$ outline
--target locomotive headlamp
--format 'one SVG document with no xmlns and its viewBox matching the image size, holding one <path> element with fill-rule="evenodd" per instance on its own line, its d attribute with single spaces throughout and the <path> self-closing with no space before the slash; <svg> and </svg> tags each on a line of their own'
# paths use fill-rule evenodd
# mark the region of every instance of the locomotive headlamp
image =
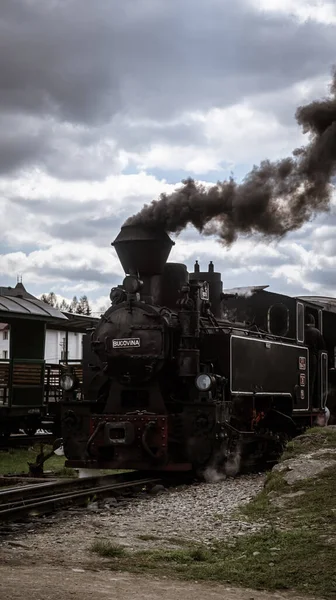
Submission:
<svg viewBox="0 0 336 600">
<path fill-rule="evenodd" d="M 213 381 L 210 375 L 205 373 L 204 373 L 197 375 L 195 382 L 196 386 L 199 391 L 205 391 L 203 392 L 209 391 L 212 386 Z"/>
<path fill-rule="evenodd" d="M 124 278 L 123 285 L 123 286 L 126 292 L 130 294 L 134 294 L 140 291 L 141 287 L 142 287 L 142 283 L 136 276 L 132 275 L 128 275 Z"/>
<path fill-rule="evenodd" d="M 61 388 L 65 391 L 70 391 L 74 385 L 75 381 L 73 376 L 69 374 L 64 374 L 60 379 L 60 384 Z"/>
</svg>

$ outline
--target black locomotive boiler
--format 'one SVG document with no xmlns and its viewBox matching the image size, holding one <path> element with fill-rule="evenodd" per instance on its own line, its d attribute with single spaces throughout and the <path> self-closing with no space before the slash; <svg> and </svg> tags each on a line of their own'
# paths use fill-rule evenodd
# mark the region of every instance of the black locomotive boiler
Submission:
<svg viewBox="0 0 336 600">
<path fill-rule="evenodd" d="M 309 385 L 309 350 L 304 342 L 304 313 L 309 307 L 319 315 L 319 308 L 313 304 L 261 290 L 242 295 L 223 293 L 221 277 L 211 262 L 207 272 L 201 272 L 197 261 L 191 274 L 183 264 L 166 262 L 174 243 L 165 232 L 132 226 L 123 226 L 113 244 L 126 275 L 121 286 L 111 289 L 111 306 L 101 318 L 97 326 L 84 339 L 82 401 L 75 400 L 75 382 L 70 368 L 63 381 L 64 395 L 62 410 L 63 438 L 67 465 L 75 467 L 175 471 L 204 470 L 208 465 L 221 466 L 238 447 L 260 455 L 281 449 L 284 441 L 311 424 L 317 413 L 325 406 L 328 381 L 328 351 L 319 353 L 317 389 L 318 401 L 314 400 Z"/>
</svg>

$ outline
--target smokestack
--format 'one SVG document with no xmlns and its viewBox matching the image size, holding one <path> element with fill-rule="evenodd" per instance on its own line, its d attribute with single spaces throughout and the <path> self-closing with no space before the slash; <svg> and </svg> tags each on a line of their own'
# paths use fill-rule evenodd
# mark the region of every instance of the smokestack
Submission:
<svg viewBox="0 0 336 600">
<path fill-rule="evenodd" d="M 124 225 L 116 238 L 111 245 L 114 246 L 121 264 L 126 274 L 135 274 L 140 276 L 148 276 L 161 274 L 163 270 L 173 245 L 175 244 L 164 230 L 156 228 L 141 226 Z"/>
</svg>

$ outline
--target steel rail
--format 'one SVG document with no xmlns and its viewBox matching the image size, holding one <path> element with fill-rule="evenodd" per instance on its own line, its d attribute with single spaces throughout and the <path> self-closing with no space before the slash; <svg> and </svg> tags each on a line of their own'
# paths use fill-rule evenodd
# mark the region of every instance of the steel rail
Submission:
<svg viewBox="0 0 336 600">
<path fill-rule="evenodd" d="M 117 474 L 105 475 L 98 474 L 93 476 L 80 478 L 68 478 L 48 480 L 40 480 L 40 483 L 35 483 L 34 479 L 24 485 L 0 488 L 0 509 L 3 503 L 7 503 L 8 501 L 22 498 L 27 495 L 30 498 L 37 496 L 42 492 L 65 490 L 68 488 L 72 489 L 79 488 L 84 488 L 100 484 L 113 483 L 131 481 L 137 479 L 140 475 L 136 472 L 132 471 Z"/>
<path fill-rule="evenodd" d="M 52 434 L 36 434 L 35 436 L 19 435 L 15 435 L 7 437 L 0 437 L 0 449 L 12 448 L 27 447 L 43 443 L 51 445 L 57 436 Z"/>
<path fill-rule="evenodd" d="M 27 497 L 20 500 L 4 503 L 0 506 L 0 521 L 9 521 L 14 520 L 19 517 L 26 516 L 36 510 L 39 514 L 55 510 L 66 505 L 75 503 L 78 504 L 85 503 L 90 496 L 102 496 L 108 493 L 121 491 L 129 488 L 153 484 L 160 482 L 161 478 L 147 478 L 137 479 L 133 478 L 119 482 L 111 482 L 107 485 L 97 485 L 88 488 L 56 494 L 48 494 L 35 498 Z"/>
</svg>

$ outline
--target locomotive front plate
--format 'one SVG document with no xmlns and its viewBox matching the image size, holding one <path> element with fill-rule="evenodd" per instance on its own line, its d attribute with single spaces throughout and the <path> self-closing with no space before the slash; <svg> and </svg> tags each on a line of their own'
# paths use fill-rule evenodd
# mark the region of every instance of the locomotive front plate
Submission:
<svg viewBox="0 0 336 600">
<path fill-rule="evenodd" d="M 140 343 L 140 338 L 126 338 L 122 339 L 113 339 L 112 341 L 112 345 L 113 349 L 129 348 L 133 348 L 135 347 L 139 348 L 141 344 Z"/>
</svg>

